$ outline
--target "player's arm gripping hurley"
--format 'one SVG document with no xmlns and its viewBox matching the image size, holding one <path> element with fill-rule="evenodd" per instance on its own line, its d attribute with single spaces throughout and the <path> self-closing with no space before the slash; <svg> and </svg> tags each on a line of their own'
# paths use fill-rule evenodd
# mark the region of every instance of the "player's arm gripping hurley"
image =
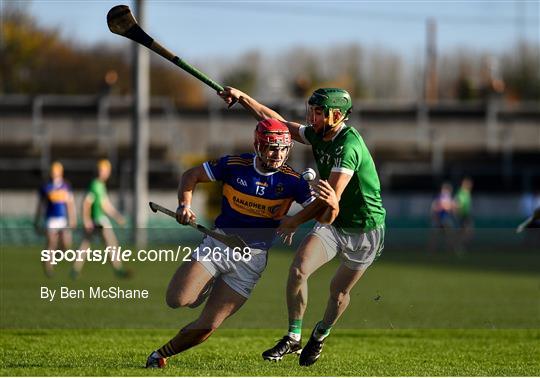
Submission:
<svg viewBox="0 0 540 378">
<path fill-rule="evenodd" d="M 278 113 L 272 109 L 260 103 L 245 93 L 237 89 L 226 86 L 223 91 L 218 93 L 224 100 L 229 105 L 237 101 L 256 118 L 257 121 L 260 121 L 271 118 L 279 120 L 286 124 L 293 139 L 300 143 L 305 144 L 305 142 L 299 133 L 299 130 L 302 125 L 294 122 L 290 122 L 286 120 Z"/>
<path fill-rule="evenodd" d="M 176 218 L 178 222 L 185 225 L 196 221 L 196 216 L 191 207 L 193 191 L 198 183 L 202 183 L 211 182 L 202 165 L 186 170 L 182 176 L 178 189 L 178 207 L 176 211 Z"/>
</svg>

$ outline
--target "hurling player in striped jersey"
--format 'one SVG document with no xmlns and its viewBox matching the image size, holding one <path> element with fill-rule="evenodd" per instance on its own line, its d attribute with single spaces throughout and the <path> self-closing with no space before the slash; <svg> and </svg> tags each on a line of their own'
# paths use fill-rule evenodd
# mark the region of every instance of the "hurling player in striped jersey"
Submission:
<svg viewBox="0 0 540 378">
<path fill-rule="evenodd" d="M 63 173 L 63 167 L 60 162 L 56 161 L 51 164 L 50 171 L 50 180 L 40 188 L 38 205 L 36 211 L 34 224 L 37 231 L 40 229 L 40 220 L 44 212 L 45 216 L 44 220 L 47 239 L 47 249 L 50 253 L 60 247 L 65 250 L 71 247 L 72 239 L 71 229 L 75 228 L 77 223 L 75 207 L 71 186 L 64 180 Z M 53 274 L 53 266 L 50 259 L 43 262 L 44 273 L 50 278 Z"/>
<path fill-rule="evenodd" d="M 146 368 L 160 368 L 165 366 L 167 359 L 204 341 L 229 317 L 241 308 L 249 296 L 266 266 L 268 250 L 276 236 L 276 229 L 294 201 L 306 207 L 315 199 L 308 183 L 285 162 L 292 146 L 291 136 L 287 127 L 281 121 L 269 119 L 257 123 L 254 143 L 255 153 L 224 156 L 190 169 L 183 174 L 179 187 L 178 196 L 177 220 L 184 225 L 195 220 L 196 215 L 191 207 L 193 191 L 199 183 L 218 181 L 223 182 L 221 214 L 214 221 L 217 232 L 239 235 L 249 246 L 248 250 L 235 251 L 209 236 L 205 237 L 198 248 L 194 250 L 189 261 L 181 265 L 170 281 L 166 296 L 167 304 L 173 308 L 198 306 L 208 297 L 205 307 L 197 319 L 182 328 L 177 335 L 147 358 Z M 327 192 L 327 186 L 322 182 L 320 191 Z M 321 216 L 331 217 L 331 211 Z M 202 252 L 210 249 L 212 253 Z"/>
</svg>

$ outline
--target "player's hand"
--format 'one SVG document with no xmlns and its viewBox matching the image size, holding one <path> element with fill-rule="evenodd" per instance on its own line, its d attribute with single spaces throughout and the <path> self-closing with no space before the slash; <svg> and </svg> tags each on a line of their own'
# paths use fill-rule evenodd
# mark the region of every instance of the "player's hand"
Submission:
<svg viewBox="0 0 540 378">
<path fill-rule="evenodd" d="M 84 224 L 84 228 L 87 234 L 88 232 L 88 234 L 92 233 L 92 232 L 94 228 L 94 224 L 91 222 L 85 222 Z"/>
<path fill-rule="evenodd" d="M 120 215 L 115 219 L 117 223 L 121 226 L 124 226 L 126 223 L 126 221 L 124 217 Z"/>
<path fill-rule="evenodd" d="M 179 223 L 185 225 L 195 222 L 196 218 L 196 216 L 192 209 L 189 207 L 179 207 L 176 212 L 176 218 Z"/>
<path fill-rule="evenodd" d="M 277 234 L 282 240 L 284 244 L 288 245 L 292 244 L 293 237 L 299 225 L 293 220 L 293 217 L 286 217 L 281 220 L 280 224 L 277 230 Z"/>
<path fill-rule="evenodd" d="M 229 105 L 231 105 L 237 102 L 240 98 L 241 97 L 246 95 L 242 92 L 234 88 L 230 87 L 224 87 L 224 91 L 218 92 L 218 95 Z"/>
<path fill-rule="evenodd" d="M 77 221 L 75 220 L 73 220 L 69 222 L 69 228 L 73 230 L 77 227 Z"/>
<path fill-rule="evenodd" d="M 339 210 L 339 201 L 334 190 L 330 184 L 325 180 L 320 179 L 315 189 L 317 197 L 325 203 L 329 207 L 335 210 Z"/>
</svg>

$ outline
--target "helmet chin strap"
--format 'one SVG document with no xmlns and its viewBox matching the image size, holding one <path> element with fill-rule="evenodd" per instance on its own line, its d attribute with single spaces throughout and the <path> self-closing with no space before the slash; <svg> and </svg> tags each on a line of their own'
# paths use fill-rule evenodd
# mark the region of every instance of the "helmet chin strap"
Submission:
<svg viewBox="0 0 540 378">
<path fill-rule="evenodd" d="M 334 121 L 333 116 L 333 112 L 330 112 L 329 117 L 328 115 L 329 121 L 327 126 L 326 122 L 322 130 L 319 134 L 323 136 L 323 137 L 327 135 L 328 132 L 335 128 L 343 122 L 347 118 L 347 114 L 346 114 L 342 116 L 336 121 Z"/>
</svg>

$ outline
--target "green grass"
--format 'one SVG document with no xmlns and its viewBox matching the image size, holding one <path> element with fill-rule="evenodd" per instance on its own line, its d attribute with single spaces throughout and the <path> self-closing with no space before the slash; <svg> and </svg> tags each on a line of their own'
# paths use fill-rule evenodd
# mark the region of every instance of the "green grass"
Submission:
<svg viewBox="0 0 540 378">
<path fill-rule="evenodd" d="M 286 326 L 285 280 L 292 253 L 284 251 L 272 251 L 267 269 L 246 305 L 205 343 L 170 360 L 168 367 L 162 371 L 145 371 L 142 367 L 149 352 L 159 347 L 176 334 L 177 330 L 197 316 L 198 310 L 185 309 L 171 310 L 164 305 L 163 295 L 169 278 L 176 268 L 177 263 L 131 263 L 136 275 L 131 281 L 116 281 L 109 267 L 88 263 L 80 280 L 74 283 L 68 279 L 68 264 L 59 264 L 55 278 L 45 279 L 39 263 L 39 247 L 3 247 L 0 256 L 0 315 L 1 375 L 111 375 L 254 376 L 344 376 L 368 375 L 433 376 L 539 376 L 540 306 L 538 267 L 540 256 L 514 251 L 510 254 L 471 254 L 458 259 L 447 255 L 423 256 L 419 254 L 387 252 L 365 275 L 352 293 L 351 304 L 330 337 L 320 361 L 310 368 L 299 368 L 296 357 L 291 356 L 280 363 L 266 363 L 259 354 L 281 337 Z M 68 300 L 49 302 L 39 299 L 40 286 L 86 288 L 91 285 L 149 289 L 151 295 L 148 300 L 127 301 L 101 300 Z M 304 324 L 306 336 L 322 314 L 327 299 L 328 285 L 337 263 L 330 263 L 310 278 L 310 300 Z"/>
<path fill-rule="evenodd" d="M 172 330 L 63 330 L 32 331 L 8 330 L 0 338 L 4 350 L 0 374 L 5 375 L 59 376 L 96 375 L 103 376 L 114 375 L 131 376 L 154 375 L 207 376 L 243 376 L 247 375 L 284 376 L 366 376 L 534 376 L 539 374 L 538 349 L 540 335 L 538 331 L 514 330 L 336 330 L 327 343 L 321 359 L 310 368 L 299 367 L 296 356 L 289 356 L 279 363 L 267 362 L 260 359 L 260 352 L 269 346 L 281 334 L 274 330 L 220 330 L 205 343 L 170 360 L 167 368 L 161 371 L 148 371 L 142 368 L 148 354 L 156 345 L 170 337 L 176 331 Z"/>
</svg>

